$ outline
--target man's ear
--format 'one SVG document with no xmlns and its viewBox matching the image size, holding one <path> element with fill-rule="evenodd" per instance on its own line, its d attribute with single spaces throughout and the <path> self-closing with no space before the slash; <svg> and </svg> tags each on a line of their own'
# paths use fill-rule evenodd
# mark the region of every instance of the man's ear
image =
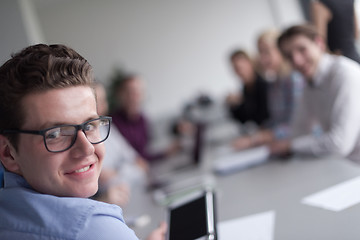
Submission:
<svg viewBox="0 0 360 240">
<path fill-rule="evenodd" d="M 9 171 L 15 173 L 20 174 L 20 168 L 16 160 L 16 151 L 12 145 L 6 137 L 2 135 L 0 135 L 0 159 L 4 167 Z"/>
</svg>

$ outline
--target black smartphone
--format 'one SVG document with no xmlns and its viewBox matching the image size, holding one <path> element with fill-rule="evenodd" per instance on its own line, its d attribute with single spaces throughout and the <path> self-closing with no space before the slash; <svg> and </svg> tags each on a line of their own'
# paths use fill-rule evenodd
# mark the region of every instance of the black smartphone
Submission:
<svg viewBox="0 0 360 240">
<path fill-rule="evenodd" d="M 215 195 L 213 191 L 198 191 L 187 196 L 175 202 L 169 206 L 167 211 L 168 225 L 167 240 L 217 240 L 215 210 Z"/>
</svg>

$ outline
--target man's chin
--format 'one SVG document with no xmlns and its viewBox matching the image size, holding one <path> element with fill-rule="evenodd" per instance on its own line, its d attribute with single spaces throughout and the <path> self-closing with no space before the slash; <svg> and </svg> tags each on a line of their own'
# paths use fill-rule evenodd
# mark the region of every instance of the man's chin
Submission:
<svg viewBox="0 0 360 240">
<path fill-rule="evenodd" d="M 89 198 L 93 196 L 97 193 L 98 189 L 98 185 L 96 183 L 96 186 L 84 186 L 84 188 L 80 190 L 78 189 L 74 191 L 70 194 L 68 194 L 72 197 L 85 198 Z"/>
</svg>

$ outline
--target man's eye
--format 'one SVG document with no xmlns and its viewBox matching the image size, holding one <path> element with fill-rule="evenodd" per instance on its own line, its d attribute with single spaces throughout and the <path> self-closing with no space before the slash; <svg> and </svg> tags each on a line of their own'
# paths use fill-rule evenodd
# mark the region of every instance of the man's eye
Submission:
<svg viewBox="0 0 360 240">
<path fill-rule="evenodd" d="M 94 123 L 90 123 L 86 125 L 85 126 L 85 131 L 91 131 L 96 129 L 96 125 Z"/>
<path fill-rule="evenodd" d="M 50 140 L 51 139 L 58 139 L 56 138 L 60 137 L 60 132 L 61 134 L 60 128 L 56 128 L 58 129 L 53 129 L 46 132 L 45 138 Z"/>
</svg>

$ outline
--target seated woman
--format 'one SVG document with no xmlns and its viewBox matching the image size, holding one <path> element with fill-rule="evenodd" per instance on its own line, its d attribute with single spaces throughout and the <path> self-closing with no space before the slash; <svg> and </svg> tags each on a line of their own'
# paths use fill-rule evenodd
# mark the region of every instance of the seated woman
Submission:
<svg viewBox="0 0 360 240">
<path fill-rule="evenodd" d="M 137 75 L 128 75 L 121 78 L 115 79 L 114 85 L 112 90 L 114 91 L 113 97 L 116 105 L 114 113 L 112 115 L 114 124 L 132 147 L 138 152 L 141 157 L 148 161 L 153 161 L 170 156 L 177 152 L 178 146 L 175 142 L 162 151 L 154 153 L 149 150 L 150 136 L 149 122 L 142 109 L 142 105 L 144 92 L 144 88 L 142 80 Z"/>
<path fill-rule="evenodd" d="M 148 166 L 145 160 L 132 148 L 113 124 L 111 125 L 111 131 L 107 140 L 105 143 L 106 153 L 104 157 L 103 166 L 99 180 L 99 190 L 95 197 L 96 200 L 98 200 L 118 205 L 123 207 L 128 203 L 131 190 L 132 187 L 143 186 L 146 184 L 146 174 L 148 171 Z M 97 106 L 97 111 L 100 116 L 108 115 L 108 105 L 105 87 L 101 83 L 96 82 L 95 87 Z"/>
<path fill-rule="evenodd" d="M 279 33 L 275 30 L 271 29 L 260 34 L 258 38 L 257 44 L 259 55 L 257 62 L 258 71 L 264 78 L 267 82 L 267 90 L 269 118 L 260 130 L 250 136 L 240 137 L 233 142 L 233 146 L 237 149 L 242 149 L 264 144 L 270 143 L 274 138 L 281 139 L 287 138 L 290 134 L 290 130 L 289 126 L 294 107 L 296 103 L 297 99 L 301 92 L 302 86 L 302 80 L 299 74 L 292 73 L 290 66 L 283 60 L 282 56 L 277 47 L 276 43 Z"/>
</svg>

